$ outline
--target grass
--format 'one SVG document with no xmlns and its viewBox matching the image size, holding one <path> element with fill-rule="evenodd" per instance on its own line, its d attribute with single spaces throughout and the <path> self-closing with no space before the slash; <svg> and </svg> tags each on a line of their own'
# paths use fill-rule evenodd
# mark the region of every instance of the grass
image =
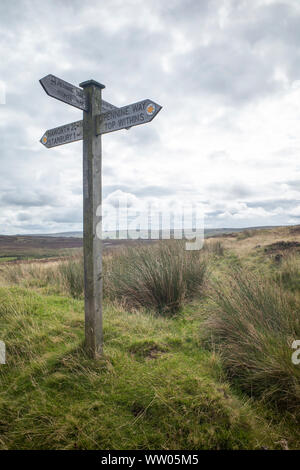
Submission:
<svg viewBox="0 0 300 470">
<path fill-rule="evenodd" d="M 275 275 L 275 278 L 278 282 L 281 285 L 293 292 L 300 291 L 300 259 L 295 254 L 293 255 L 288 254 L 288 255 L 282 258 L 279 266 Z"/>
<path fill-rule="evenodd" d="M 63 285 L 67 291 L 72 297 L 77 298 L 83 297 L 84 291 L 84 275 L 83 256 L 78 256 L 76 257 L 72 256 L 68 260 L 58 264 L 58 272 L 60 283 L 60 285 Z"/>
<path fill-rule="evenodd" d="M 170 243 L 166 242 L 144 247 L 126 248 L 112 255 L 106 255 L 103 261 L 104 283 L 104 293 L 111 300 L 121 302 L 129 308 L 138 308 L 142 307 L 153 309 L 162 314 L 173 314 L 179 311 L 185 302 L 201 294 L 207 268 L 207 261 L 204 254 L 198 251 L 186 251 L 182 242 L 174 241 Z M 40 264 L 17 264 L 7 267 L 4 273 L 5 279 L 9 282 L 22 284 L 28 287 L 33 285 L 46 286 L 51 286 L 54 291 L 70 295 L 75 298 L 82 298 L 84 286 L 83 263 L 82 256 L 76 255 L 58 263 L 48 263 L 44 266 Z"/>
<path fill-rule="evenodd" d="M 0 324 L 2 337 L 7 345 L 7 366 L 1 366 L 0 375 L 2 386 L 0 392 L 0 448 L 5 449 L 204 449 L 281 448 L 280 440 L 285 439 L 292 448 L 294 439 L 286 423 L 272 424 L 267 413 L 232 391 L 222 372 L 222 365 L 219 356 L 200 348 L 198 330 L 202 321 L 196 308 L 189 307 L 185 317 L 162 318 L 140 311 L 129 313 L 120 307 L 107 304 L 104 313 L 104 330 L 105 352 L 102 360 L 92 361 L 87 358 L 82 348 L 84 326 L 82 301 L 60 296 L 44 296 L 25 289 L 13 288 L 1 290 Z"/>
<path fill-rule="evenodd" d="M 154 246 L 147 246 L 136 249 L 130 248 L 111 258 L 110 262 L 106 262 L 104 271 L 106 279 L 105 288 L 109 299 L 121 301 L 128 308 L 143 308 L 154 309 L 157 313 L 171 315 L 179 311 L 183 306 L 185 302 L 201 294 L 207 268 L 207 261 L 201 251 L 186 251 L 182 242 L 173 242 L 167 243 L 160 243 Z"/>
<path fill-rule="evenodd" d="M 249 394 L 258 396 L 294 411 L 300 419 L 300 368 L 292 364 L 291 357 L 291 347 L 293 340 L 300 338 L 299 306 L 294 298 L 290 297 L 279 287 L 255 274 L 248 272 L 244 269 L 234 269 L 229 276 L 221 281 L 215 281 L 213 289 L 213 296 L 216 300 L 217 307 L 214 314 L 210 316 L 206 323 L 209 335 L 213 343 L 222 354 L 223 362 L 231 377 L 236 379 L 239 386 Z"/>
<path fill-rule="evenodd" d="M 210 255 L 214 255 L 220 257 L 224 256 L 224 254 L 225 252 L 223 243 L 219 240 L 210 239 L 205 241 L 203 249 L 204 252 L 208 252 Z"/>
<path fill-rule="evenodd" d="M 1 268 L 0 309 L 0 339 L 6 342 L 8 364 L 0 366 L 0 449 L 291 449 L 299 447 L 299 367 L 291 364 L 291 341 L 299 338 L 299 292 L 291 287 L 297 276 L 296 261 L 291 261 L 292 268 L 285 267 L 284 260 L 277 264 L 260 248 L 255 248 L 258 236 L 260 246 L 272 243 L 274 238 L 283 238 L 283 233 L 264 234 L 260 232 L 243 240 L 218 239 L 208 240 L 202 252 L 183 252 L 177 243 L 151 245 L 137 250 L 118 250 L 104 257 L 105 280 L 104 325 L 104 356 L 98 361 L 89 360 L 84 351 L 84 319 L 82 289 L 82 260 L 78 256 L 59 262 L 10 265 Z"/>
<path fill-rule="evenodd" d="M 21 285 L 28 288 L 39 288 L 49 293 L 58 293 L 68 295 L 75 298 L 79 298 L 83 297 L 84 282 L 83 271 L 83 259 L 81 254 L 76 253 L 67 258 L 63 257 L 58 261 L 43 263 L 12 263 L 6 266 L 2 271 L 2 282 L 13 284 Z"/>
<path fill-rule="evenodd" d="M 256 229 L 247 229 L 237 234 L 237 239 L 238 241 L 255 236 Z"/>
</svg>

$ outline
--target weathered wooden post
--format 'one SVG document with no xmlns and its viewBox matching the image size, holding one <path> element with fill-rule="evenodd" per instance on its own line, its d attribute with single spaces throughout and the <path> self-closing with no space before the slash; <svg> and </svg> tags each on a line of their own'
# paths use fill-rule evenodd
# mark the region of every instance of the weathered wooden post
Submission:
<svg viewBox="0 0 300 470">
<path fill-rule="evenodd" d="M 44 133 L 40 141 L 47 149 L 83 139 L 83 227 L 84 266 L 85 302 L 85 343 L 88 354 L 93 358 L 99 357 L 102 353 L 103 342 L 102 333 L 102 239 L 102 211 L 101 207 L 102 199 L 102 160 L 101 135 L 150 122 L 163 107 L 148 99 L 119 108 L 103 100 L 101 91 L 105 86 L 93 80 L 89 80 L 81 83 L 79 88 L 53 75 L 49 74 L 39 81 L 48 95 L 83 111 L 83 120 L 74 122 L 48 130 Z"/>
<path fill-rule="evenodd" d="M 95 116 L 101 114 L 102 100 L 101 91 L 105 86 L 93 80 L 81 82 L 80 86 L 84 89 L 88 106 L 88 110 L 83 112 L 83 240 L 84 262 L 85 306 L 85 338 L 87 353 L 94 358 L 102 354 L 102 291 L 103 287 L 102 276 L 102 241 L 99 235 L 99 229 L 96 224 L 101 223 L 102 185 L 102 161 L 101 134 L 96 135 L 95 122 Z"/>
</svg>

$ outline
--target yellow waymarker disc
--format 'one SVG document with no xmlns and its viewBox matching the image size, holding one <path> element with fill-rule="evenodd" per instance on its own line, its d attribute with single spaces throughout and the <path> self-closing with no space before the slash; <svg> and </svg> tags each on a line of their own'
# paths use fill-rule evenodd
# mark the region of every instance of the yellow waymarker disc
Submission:
<svg viewBox="0 0 300 470">
<path fill-rule="evenodd" d="M 155 110 L 155 107 L 152 103 L 148 105 L 146 109 L 146 111 L 148 115 L 152 115 L 153 114 Z"/>
</svg>

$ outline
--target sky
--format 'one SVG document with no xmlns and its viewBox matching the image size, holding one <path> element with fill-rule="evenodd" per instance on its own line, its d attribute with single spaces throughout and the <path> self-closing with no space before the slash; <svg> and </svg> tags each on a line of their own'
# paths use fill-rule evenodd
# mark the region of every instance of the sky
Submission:
<svg viewBox="0 0 300 470">
<path fill-rule="evenodd" d="M 50 149 L 44 148 L 39 141 L 45 130 L 82 119 L 82 111 L 47 96 L 38 80 L 51 73 L 77 86 L 83 81 L 93 79 L 104 84 L 103 98 L 118 107 L 149 98 L 164 107 L 149 124 L 103 135 L 103 203 L 113 206 L 115 200 L 125 198 L 135 205 L 152 205 L 157 208 L 166 208 L 181 204 L 198 206 L 203 213 L 205 227 L 240 227 L 294 224 L 300 223 L 300 0 L 150 0 L 0 0 L 0 234 L 53 233 L 82 230 L 82 141 Z"/>
</svg>

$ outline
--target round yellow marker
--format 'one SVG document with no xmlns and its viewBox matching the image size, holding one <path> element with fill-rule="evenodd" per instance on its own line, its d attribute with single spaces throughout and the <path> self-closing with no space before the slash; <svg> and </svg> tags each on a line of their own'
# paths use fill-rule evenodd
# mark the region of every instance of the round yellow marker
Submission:
<svg viewBox="0 0 300 470">
<path fill-rule="evenodd" d="M 44 145 L 45 144 L 47 143 L 47 136 L 45 135 L 42 140 Z"/>
<path fill-rule="evenodd" d="M 155 108 L 154 104 L 151 103 L 147 106 L 146 111 L 148 115 L 153 115 L 154 111 L 155 113 Z"/>
</svg>

